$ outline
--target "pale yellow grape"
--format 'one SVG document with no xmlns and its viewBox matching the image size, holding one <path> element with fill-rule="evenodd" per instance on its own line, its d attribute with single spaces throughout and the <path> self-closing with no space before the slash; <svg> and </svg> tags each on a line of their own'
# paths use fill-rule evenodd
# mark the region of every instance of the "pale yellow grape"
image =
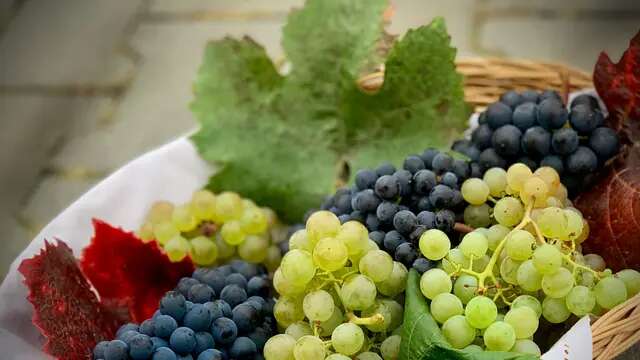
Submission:
<svg viewBox="0 0 640 360">
<path fill-rule="evenodd" d="M 575 241 L 579 238 L 582 233 L 584 224 L 585 223 L 581 214 L 577 212 L 570 210 L 565 209 L 564 214 L 566 215 L 567 223 L 565 233 L 560 239 L 564 240 Z"/>
<path fill-rule="evenodd" d="M 177 236 L 180 235 L 180 231 L 176 228 L 172 222 L 164 222 L 155 224 L 153 230 L 155 238 L 160 244 L 165 245 L 168 241 Z"/>
<path fill-rule="evenodd" d="M 367 228 L 359 222 L 355 221 L 348 221 L 341 225 L 340 231 L 337 235 L 336 238 L 344 243 L 347 248 L 349 256 L 351 256 L 365 252 L 369 246 L 369 240 Z"/>
<path fill-rule="evenodd" d="M 320 268 L 326 271 L 336 271 L 344 267 L 348 259 L 348 251 L 344 243 L 333 237 L 326 237 L 318 241 L 314 249 L 313 256 L 314 263 Z"/>
<path fill-rule="evenodd" d="M 313 250 L 310 242 L 308 238 L 306 229 L 300 229 L 292 234 L 289 240 L 289 249 L 291 250 L 298 249 L 307 251 L 311 252 Z"/>
<path fill-rule="evenodd" d="M 382 298 L 378 302 L 382 303 L 389 311 L 391 315 L 391 319 L 388 328 L 389 331 L 394 330 L 398 328 L 402 329 L 401 327 L 403 320 L 404 313 L 404 309 L 403 305 L 400 305 L 396 300 Z"/>
<path fill-rule="evenodd" d="M 507 174 L 505 170 L 498 167 L 494 167 L 489 169 L 484 173 L 483 180 L 489 188 L 490 195 L 494 197 L 501 197 L 505 191 L 507 184 Z"/>
<path fill-rule="evenodd" d="M 627 297 L 630 298 L 636 295 L 640 290 L 640 272 L 632 269 L 624 269 L 615 274 L 615 277 L 623 281 L 625 285 L 627 292 Z"/>
<path fill-rule="evenodd" d="M 546 297 L 542 303 L 542 314 L 545 319 L 550 322 L 555 324 L 564 322 L 568 319 L 571 313 L 566 306 L 565 299 L 563 298 L 556 298 Z"/>
<path fill-rule="evenodd" d="M 557 298 L 561 298 L 566 296 L 574 285 L 574 278 L 572 273 L 567 269 L 561 266 L 556 272 L 549 274 L 544 275 L 542 281 L 542 289 L 545 294 L 549 297 Z"/>
<path fill-rule="evenodd" d="M 522 262 L 514 260 L 507 256 L 500 264 L 500 274 L 503 280 L 510 284 L 516 285 L 518 283 L 517 276 L 518 270 Z"/>
<path fill-rule="evenodd" d="M 471 178 L 464 181 L 461 187 L 461 193 L 465 201 L 473 205 L 480 205 L 486 202 L 489 195 L 489 186 L 482 180 L 478 178 Z"/>
<path fill-rule="evenodd" d="M 511 305 L 511 309 L 515 309 L 521 307 L 527 307 L 532 309 L 536 314 L 538 318 L 542 315 L 542 305 L 538 299 L 530 295 L 521 295 L 517 297 L 512 301 Z"/>
<path fill-rule="evenodd" d="M 375 282 L 380 282 L 386 280 L 391 275 L 393 268 L 393 260 L 389 254 L 385 251 L 379 250 L 373 250 L 368 252 L 360 259 L 359 266 L 360 273 L 364 274 L 370 278 Z"/>
<path fill-rule="evenodd" d="M 578 316 L 583 316 L 591 312 L 596 304 L 596 298 L 594 292 L 588 287 L 579 285 L 572 288 L 566 297 L 565 303 L 569 311 Z"/>
<path fill-rule="evenodd" d="M 227 259 L 235 255 L 236 250 L 234 246 L 228 244 L 222 237 L 222 235 L 219 231 L 215 236 L 215 241 L 218 251 L 218 258 L 221 259 Z"/>
<path fill-rule="evenodd" d="M 323 341 L 319 338 L 311 335 L 307 335 L 302 337 L 297 340 L 293 350 L 294 354 L 295 360 L 324 360 L 326 355 L 325 347 Z"/>
<path fill-rule="evenodd" d="M 420 281 L 420 287 L 421 291 L 426 298 L 432 299 L 436 296 L 441 293 L 447 293 L 451 292 L 453 286 L 451 280 L 449 276 L 446 272 L 441 269 L 431 269 L 422 274 Z"/>
<path fill-rule="evenodd" d="M 476 259 L 485 255 L 488 249 L 488 241 L 482 233 L 474 231 L 466 234 L 463 238 L 461 242 L 458 247 L 462 252 L 465 257 L 470 258 L 472 257 Z"/>
<path fill-rule="evenodd" d="M 293 349 L 296 343 L 296 339 L 286 334 L 277 334 L 270 338 L 265 344 L 263 353 L 266 360 L 295 360 L 293 353 Z"/>
<path fill-rule="evenodd" d="M 267 230 L 267 219 L 263 212 L 260 208 L 253 206 L 249 207 L 245 207 L 240 219 L 241 228 L 245 233 L 250 234 L 261 234 Z"/>
<path fill-rule="evenodd" d="M 534 310 L 528 307 L 520 307 L 518 308 L 512 309 L 507 312 L 504 317 L 504 321 L 513 327 L 517 339 L 525 339 L 533 336 L 539 325 L 538 316 Z"/>
<path fill-rule="evenodd" d="M 529 178 L 524 182 L 522 190 L 520 192 L 521 199 L 526 205 L 530 202 L 537 201 L 544 201 L 546 204 L 546 199 L 548 195 L 549 190 L 547 185 L 540 177 L 533 177 Z"/>
<path fill-rule="evenodd" d="M 191 205 L 193 213 L 198 220 L 214 220 L 215 216 L 215 195 L 211 192 L 207 190 L 200 190 L 193 193 L 191 200 Z"/>
<path fill-rule="evenodd" d="M 546 184 L 549 190 L 549 193 L 555 193 L 561 184 L 559 175 L 555 169 L 546 165 L 535 170 L 533 174 L 534 175 L 542 179 Z"/>
<path fill-rule="evenodd" d="M 460 349 L 464 348 L 472 343 L 476 336 L 476 330 L 468 322 L 464 316 L 460 315 L 456 315 L 451 317 L 443 324 L 442 329 L 443 334 L 447 341 L 455 348 Z"/>
<path fill-rule="evenodd" d="M 277 245 L 273 245 L 268 247 L 266 256 L 263 263 L 266 267 L 269 272 L 272 272 L 276 270 L 280 264 L 282 258 L 282 254 L 280 250 Z"/>
<path fill-rule="evenodd" d="M 588 221 L 587 221 L 583 219 L 583 225 L 581 234 L 574 240 L 575 243 L 579 245 L 587 239 L 589 235 L 590 231 L 590 227 Z"/>
<path fill-rule="evenodd" d="M 513 230 L 509 235 L 506 241 L 505 248 L 508 256 L 513 259 L 519 261 L 523 261 L 528 259 L 532 256 L 533 252 L 533 248 L 535 244 L 535 240 L 534 236 L 530 233 L 526 231 L 522 230 Z"/>
<path fill-rule="evenodd" d="M 542 279 L 543 275 L 540 273 L 538 271 L 534 265 L 532 260 L 525 260 L 518 268 L 516 278 L 518 285 L 527 291 L 536 291 L 542 288 Z"/>
<path fill-rule="evenodd" d="M 566 188 L 563 184 L 560 184 L 557 188 L 552 194 L 555 198 L 557 198 L 563 202 L 564 203 L 566 203 L 568 196 L 568 192 Z"/>
<path fill-rule="evenodd" d="M 436 229 L 430 229 L 422 234 L 419 241 L 419 247 L 421 252 L 427 259 L 434 260 L 439 260 L 446 256 L 451 247 L 451 243 L 447 235 L 443 231 Z"/>
<path fill-rule="evenodd" d="M 483 335 L 484 343 L 487 349 L 493 351 L 508 351 L 514 346 L 516 339 L 515 332 L 511 324 L 501 321 L 497 321 L 490 325 L 485 331 Z"/>
<path fill-rule="evenodd" d="M 463 304 L 467 304 L 473 297 L 475 297 L 478 285 L 478 281 L 476 277 L 471 275 L 465 274 L 461 274 L 456 280 L 453 287 L 453 293 L 461 300 Z"/>
<path fill-rule="evenodd" d="M 317 211 L 310 216 L 306 223 L 306 229 L 311 244 L 314 245 L 321 239 L 329 237 L 335 237 L 340 232 L 341 226 L 340 222 L 336 215 L 329 211 L 323 211 Z"/>
<path fill-rule="evenodd" d="M 448 261 L 455 265 L 459 265 L 463 267 L 464 268 L 468 268 L 470 264 L 470 259 L 464 256 L 463 252 L 458 248 L 454 248 L 449 251 L 446 258 Z"/>
<path fill-rule="evenodd" d="M 222 222 L 226 222 L 232 220 L 236 220 L 240 218 L 242 214 L 244 206 L 242 199 L 237 193 L 231 192 L 223 192 L 217 195 L 215 205 L 215 218 Z"/>
<path fill-rule="evenodd" d="M 236 246 L 240 244 L 245 240 L 246 234 L 242 230 L 240 223 L 236 220 L 232 220 L 223 224 L 221 230 L 220 230 L 222 237 L 229 245 Z"/>
<path fill-rule="evenodd" d="M 365 335 L 361 328 L 357 325 L 352 323 L 344 323 L 335 328 L 331 336 L 331 343 L 334 349 L 338 352 L 345 355 L 352 355 L 356 353 L 361 349 L 364 342 Z"/>
<path fill-rule="evenodd" d="M 296 322 L 304 320 L 304 313 L 302 307 L 301 299 L 282 296 L 276 302 L 273 308 L 274 316 L 281 327 L 286 327 Z"/>
<path fill-rule="evenodd" d="M 237 249 L 239 256 L 244 260 L 254 263 L 262 263 L 267 256 L 267 252 L 269 245 L 269 241 L 265 235 L 246 235 L 244 242 L 239 245 Z"/>
<path fill-rule="evenodd" d="M 521 202 L 517 199 L 513 197 L 504 197 L 496 202 L 493 213 L 494 217 L 498 223 L 507 227 L 512 227 L 518 224 L 522 219 L 524 215 L 524 208 Z"/>
<path fill-rule="evenodd" d="M 170 222 L 172 217 L 174 206 L 173 204 L 167 201 L 158 201 L 153 204 L 149 211 L 146 219 L 154 225 L 160 224 L 161 223 Z"/>
<path fill-rule="evenodd" d="M 332 315 L 329 320 L 320 323 L 319 325 L 320 335 L 324 337 L 331 335 L 334 329 L 345 321 L 343 313 L 339 306 L 335 306 L 334 311 Z"/>
<path fill-rule="evenodd" d="M 465 317 L 471 326 L 477 329 L 485 329 L 496 320 L 497 314 L 497 307 L 494 301 L 485 296 L 476 296 L 469 301 L 465 308 Z"/>
<path fill-rule="evenodd" d="M 463 305 L 460 299 L 456 295 L 449 293 L 440 293 L 431 300 L 430 307 L 430 311 L 432 315 L 437 322 L 442 324 L 451 317 L 457 315 L 462 315 L 464 310 L 463 309 Z"/>
<path fill-rule="evenodd" d="M 153 224 L 147 220 L 140 228 L 136 233 L 137 236 L 144 242 L 148 242 L 154 240 Z"/>
<path fill-rule="evenodd" d="M 555 207 L 550 207 L 542 210 L 540 215 L 536 221 L 542 233 L 545 237 L 552 238 L 559 238 L 563 237 L 566 233 L 567 227 L 567 218 L 566 214 L 562 209 Z"/>
<path fill-rule="evenodd" d="M 325 321 L 329 319 L 333 313 L 335 304 L 331 295 L 327 291 L 321 290 L 317 290 L 306 294 L 303 300 L 303 310 L 307 318 L 312 321 Z"/>
<path fill-rule="evenodd" d="M 186 204 L 174 207 L 174 210 L 172 214 L 172 221 L 175 226 L 179 230 L 183 232 L 187 232 L 193 230 L 197 225 L 197 220 L 192 211 L 190 204 Z"/>
<path fill-rule="evenodd" d="M 395 297 L 404 291 L 406 287 L 406 283 L 408 276 L 408 271 L 402 263 L 394 261 L 392 271 L 388 278 L 383 281 L 376 283 L 376 286 L 379 292 L 383 295 L 391 297 Z"/>
<path fill-rule="evenodd" d="M 308 322 L 302 321 L 297 322 L 293 323 L 286 327 L 285 334 L 289 335 L 296 340 L 303 336 L 308 335 L 312 335 L 312 330 Z"/>
<path fill-rule="evenodd" d="M 596 271 L 600 272 L 605 270 L 606 266 L 606 264 L 604 260 L 600 255 L 596 254 L 587 254 L 583 256 L 584 264 L 593 270 Z"/>
<path fill-rule="evenodd" d="M 598 282 L 594 287 L 594 291 L 598 305 L 605 309 L 610 309 L 623 302 L 627 299 L 627 293 L 625 283 L 617 277 L 605 277 Z"/>
<path fill-rule="evenodd" d="M 377 290 L 375 284 L 371 279 L 364 275 L 359 274 L 355 274 L 348 277 L 344 282 L 341 288 L 340 295 L 343 304 L 347 309 L 354 310 L 364 310 L 374 305 L 377 293 Z"/>
<path fill-rule="evenodd" d="M 380 352 L 384 360 L 397 360 L 400 351 L 401 337 L 398 335 L 392 335 L 383 341 L 380 346 Z"/>
<path fill-rule="evenodd" d="M 596 284 L 596 279 L 594 274 L 588 271 L 578 270 L 576 280 L 577 284 L 585 286 L 591 288 Z"/>
<path fill-rule="evenodd" d="M 366 325 L 366 328 L 373 332 L 383 332 L 388 331 L 392 320 L 392 315 L 391 311 L 386 304 L 378 300 L 373 306 L 361 312 L 361 317 L 367 318 L 373 316 L 377 314 L 382 315 L 383 321 L 372 324 Z"/>
<path fill-rule="evenodd" d="M 463 215 L 464 219 L 464 223 L 472 227 L 482 227 L 490 225 L 492 221 L 491 216 L 491 208 L 488 204 L 484 203 L 480 205 L 468 205 L 465 209 Z"/>
<path fill-rule="evenodd" d="M 507 183 L 510 188 L 518 192 L 522 190 L 524 183 L 528 178 L 532 177 L 532 173 L 530 169 L 526 165 L 522 163 L 517 163 L 510 166 L 507 171 Z"/>
<path fill-rule="evenodd" d="M 188 240 L 183 237 L 178 235 L 167 242 L 164 248 L 165 251 L 172 262 L 177 262 L 183 260 L 187 255 L 190 249 L 190 245 Z"/>
<path fill-rule="evenodd" d="M 562 263 L 562 254 L 557 248 L 552 245 L 548 244 L 544 244 L 538 247 L 537 247 L 532 256 L 533 264 L 536 268 L 541 274 L 550 274 L 555 272 L 561 267 Z"/>
<path fill-rule="evenodd" d="M 212 264 L 217 260 L 218 250 L 214 240 L 210 238 L 203 236 L 198 236 L 190 240 L 190 251 L 189 253 L 193 261 L 198 265 L 208 265 Z"/>
<path fill-rule="evenodd" d="M 541 356 L 541 351 L 537 344 L 531 340 L 527 339 L 518 339 L 510 351 L 523 354 L 530 354 L 538 357 Z"/>
<path fill-rule="evenodd" d="M 285 279 L 299 286 L 307 284 L 314 277 L 316 269 L 311 254 L 305 250 L 290 250 L 283 258 L 280 267 L 281 272 Z"/>
<path fill-rule="evenodd" d="M 488 246 L 489 250 L 494 251 L 502 239 L 507 236 L 510 231 L 508 227 L 499 224 L 495 224 L 488 228 L 486 235 L 488 242 Z"/>
</svg>

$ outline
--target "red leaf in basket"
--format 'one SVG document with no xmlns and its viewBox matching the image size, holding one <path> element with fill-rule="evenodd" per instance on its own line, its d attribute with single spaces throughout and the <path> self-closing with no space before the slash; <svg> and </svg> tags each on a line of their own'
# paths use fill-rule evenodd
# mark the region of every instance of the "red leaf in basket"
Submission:
<svg viewBox="0 0 640 360">
<path fill-rule="evenodd" d="M 174 288 L 181 277 L 190 276 L 194 269 L 193 263 L 188 258 L 178 263 L 172 263 L 155 242 L 144 243 L 132 233 L 113 227 L 102 221 L 94 219 L 93 223 L 95 233 L 90 245 L 83 250 L 81 265 L 82 269 L 98 292 L 102 300 L 112 303 L 123 303 L 127 305 L 132 321 L 140 322 L 151 317 L 158 307 L 159 301 L 164 293 Z"/>
<path fill-rule="evenodd" d="M 602 52 L 594 69 L 594 83 L 599 95 L 605 103 L 610 114 L 607 120 L 608 124 L 617 131 L 624 146 L 621 153 L 611 166 L 607 168 L 593 187 L 579 195 L 575 203 L 589 222 L 591 233 L 583 245 L 585 253 L 593 252 L 602 255 L 608 266 L 616 271 L 625 268 L 640 269 L 640 31 L 631 41 L 628 49 L 617 64 L 612 62 L 606 53 Z"/>
<path fill-rule="evenodd" d="M 57 358 L 72 359 L 91 359 L 91 351 L 97 342 L 113 337 L 119 324 L 118 319 L 99 302 L 89 283 L 83 275 L 71 250 L 64 242 L 58 241 L 55 245 L 45 240 L 45 247 L 40 253 L 32 258 L 23 260 L 18 269 L 25 278 L 24 283 L 29 289 L 28 299 L 34 306 L 33 322 L 40 330 L 46 340 L 44 347 L 44 351 Z"/>
</svg>

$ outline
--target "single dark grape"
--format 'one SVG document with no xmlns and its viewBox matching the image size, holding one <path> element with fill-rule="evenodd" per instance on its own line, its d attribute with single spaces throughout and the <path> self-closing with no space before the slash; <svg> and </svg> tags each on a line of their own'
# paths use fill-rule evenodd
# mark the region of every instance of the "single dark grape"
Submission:
<svg viewBox="0 0 640 360">
<path fill-rule="evenodd" d="M 480 113 L 478 117 L 478 124 L 480 125 L 485 124 L 487 123 L 486 112 L 487 111 L 484 111 Z"/>
<path fill-rule="evenodd" d="M 473 130 L 471 137 L 472 141 L 476 148 L 481 151 L 491 146 L 491 142 L 493 131 L 488 124 L 482 124 Z"/>
<path fill-rule="evenodd" d="M 433 148 L 426 148 L 420 156 L 424 163 L 427 169 L 431 169 L 431 165 L 434 157 L 439 153 L 439 151 Z"/>
<path fill-rule="evenodd" d="M 128 355 L 129 347 L 124 341 L 120 340 L 113 340 L 108 343 L 105 349 L 104 353 L 105 359 L 112 360 L 126 360 L 129 358 Z"/>
<path fill-rule="evenodd" d="M 478 172 L 474 173 L 474 169 L 472 165 L 472 177 L 482 177 L 483 169 L 488 169 L 494 167 L 498 167 L 505 168 L 507 165 L 507 161 L 503 158 L 492 148 L 486 148 L 480 155 L 478 162 L 479 166 Z"/>
<path fill-rule="evenodd" d="M 388 175 L 392 175 L 396 170 L 395 166 L 394 166 L 390 163 L 386 162 L 376 168 L 376 172 L 378 176 Z"/>
<path fill-rule="evenodd" d="M 268 330 L 261 327 L 257 327 L 254 331 L 249 334 L 248 337 L 249 338 L 253 341 L 256 346 L 258 351 L 261 352 L 263 349 L 265 344 L 269 339 L 270 338 L 272 333 Z"/>
<path fill-rule="evenodd" d="M 468 162 L 463 160 L 457 159 L 455 159 L 452 165 L 452 172 L 456 175 L 460 182 L 462 182 L 470 177 L 470 167 Z M 479 153 L 478 151 L 478 155 L 479 157 Z"/>
<path fill-rule="evenodd" d="M 224 287 L 220 294 L 220 299 L 228 303 L 232 308 L 239 304 L 243 302 L 247 299 L 247 294 L 245 290 L 238 286 L 234 284 L 228 285 Z"/>
<path fill-rule="evenodd" d="M 474 177 L 481 178 L 483 174 L 482 167 L 479 162 L 474 162 L 470 164 L 470 173 L 469 177 L 471 178 Z M 487 164 L 488 163 L 490 159 L 485 159 L 485 163 Z M 490 157 L 493 155 L 485 155 Z M 506 167 L 506 160 L 504 163 Z M 480 157 L 479 160 L 480 162 Z"/>
<path fill-rule="evenodd" d="M 400 189 L 398 178 L 392 175 L 383 175 L 376 180 L 375 187 L 375 193 L 383 199 L 392 199 L 398 196 Z"/>
<path fill-rule="evenodd" d="M 196 284 L 190 288 L 187 296 L 189 300 L 195 303 L 204 303 L 211 300 L 215 295 L 214 290 L 209 286 L 205 284 Z M 246 279 L 242 279 L 244 280 L 244 286 L 246 286 Z M 232 276 L 232 274 L 228 276 Z"/>
<path fill-rule="evenodd" d="M 562 102 L 552 98 L 548 98 L 541 101 L 537 108 L 537 121 L 540 126 L 546 129 L 557 129 L 562 127 L 565 123 L 567 119 L 567 112 Z"/>
<path fill-rule="evenodd" d="M 239 333 L 248 333 L 252 331 L 258 324 L 260 320 L 259 314 L 257 310 L 252 306 L 246 303 L 242 303 L 233 308 L 232 313 L 232 320 L 236 325 L 238 329 Z"/>
<path fill-rule="evenodd" d="M 497 102 L 489 105 L 486 111 L 487 115 L 487 123 L 491 129 L 496 129 L 500 127 L 511 123 L 512 113 L 511 107 L 501 102 Z"/>
<path fill-rule="evenodd" d="M 363 212 L 359 211 L 352 211 L 350 215 L 351 220 L 361 222 L 359 223 L 364 223 L 366 218 L 366 216 Z M 285 241 L 283 242 L 287 243 L 289 242 Z"/>
<path fill-rule="evenodd" d="M 420 274 L 422 274 L 427 271 L 436 267 L 437 267 L 437 262 L 432 261 L 427 259 L 423 257 L 419 257 L 413 262 L 412 267 L 413 268 Z"/>
<path fill-rule="evenodd" d="M 552 138 L 551 142 L 553 150 L 556 154 L 565 155 L 571 154 L 578 148 L 579 142 L 579 138 L 577 132 L 570 128 L 563 128 L 554 132 Z"/>
<path fill-rule="evenodd" d="M 238 273 L 235 273 L 228 275 L 225 280 L 225 285 L 235 284 L 246 290 L 247 284 L 247 280 L 242 274 Z"/>
<path fill-rule="evenodd" d="M 195 348 L 196 345 L 195 334 L 193 330 L 189 328 L 185 327 L 180 327 L 171 334 L 169 342 L 171 349 L 180 354 L 186 354 L 192 352 Z"/>
<path fill-rule="evenodd" d="M 247 287 L 247 295 L 251 297 L 252 296 L 256 296 L 265 297 L 269 296 L 270 290 L 270 286 L 269 281 L 265 278 L 261 276 L 255 276 L 248 280 Z"/>
<path fill-rule="evenodd" d="M 380 222 L 377 217 L 375 213 L 369 213 L 366 218 L 365 221 L 365 225 L 369 231 L 374 231 L 378 230 L 380 226 Z"/>
<path fill-rule="evenodd" d="M 352 209 L 366 213 L 375 211 L 381 200 L 374 192 L 372 189 L 368 189 L 358 192 L 352 199 Z"/>
<path fill-rule="evenodd" d="M 514 109 L 523 102 L 523 99 L 521 95 L 517 92 L 513 90 L 511 90 L 504 93 L 500 96 L 500 102 L 501 102 L 507 105 L 513 109 Z"/>
<path fill-rule="evenodd" d="M 421 170 L 416 173 L 413 177 L 413 188 L 416 194 L 425 195 L 429 193 L 437 183 L 437 179 L 435 173 L 430 170 Z"/>
<path fill-rule="evenodd" d="M 384 244 L 383 246 L 385 235 L 385 233 L 381 231 L 374 231 L 369 233 L 369 238 L 377 244 L 379 248 L 383 248 Z"/>
<path fill-rule="evenodd" d="M 199 283 L 199 281 L 192 277 L 184 277 L 179 280 L 176 290 L 186 297 L 188 294 L 189 289 L 194 285 Z M 224 277 L 223 280 L 224 282 Z"/>
<path fill-rule="evenodd" d="M 592 172 L 596 170 L 598 164 L 596 155 L 589 147 L 580 146 L 577 150 L 566 158 L 566 168 L 570 173 L 575 174 L 584 174 Z"/>
<path fill-rule="evenodd" d="M 516 107 L 513 113 L 512 121 L 515 126 L 524 132 L 529 128 L 534 126 L 537 122 L 537 105 L 533 102 L 525 102 Z"/>
<path fill-rule="evenodd" d="M 549 153 L 551 140 L 551 136 L 549 132 L 543 128 L 539 126 L 535 126 L 527 130 L 522 137 L 521 143 L 524 153 L 531 156 L 536 157 L 541 157 L 545 156 Z"/>
<path fill-rule="evenodd" d="M 195 360 L 225 360 L 226 358 L 224 354 L 219 350 L 215 349 L 208 349 L 198 355 L 198 358 Z"/>
<path fill-rule="evenodd" d="M 457 188 L 458 186 L 458 177 L 452 172 L 447 172 L 442 175 L 441 180 L 440 182 L 444 185 L 448 186 L 453 189 Z"/>
<path fill-rule="evenodd" d="M 155 326 L 155 336 L 163 338 L 168 338 L 171 334 L 178 326 L 176 320 L 172 317 L 168 315 L 160 315 L 154 320 Z"/>
<path fill-rule="evenodd" d="M 592 132 L 589 138 L 589 146 L 600 160 L 601 161 L 606 161 L 618 152 L 619 144 L 618 136 L 613 129 L 605 127 L 599 127 Z"/>
<path fill-rule="evenodd" d="M 562 158 L 556 155 L 548 155 L 543 158 L 540 163 L 540 166 L 546 166 L 554 168 L 561 176 L 564 171 L 564 166 Z"/>
<path fill-rule="evenodd" d="M 562 99 L 560 95 L 557 91 L 553 90 L 544 90 L 539 96 L 539 102 L 541 102 L 547 99 L 553 99 L 561 103 L 562 103 Z"/>
<path fill-rule="evenodd" d="M 583 135 L 590 134 L 595 128 L 599 126 L 601 120 L 598 115 L 600 113 L 595 111 L 586 104 L 580 104 L 573 107 L 569 117 L 572 128 L 576 130 L 579 134 Z"/>
<path fill-rule="evenodd" d="M 402 243 L 406 242 L 406 240 L 396 229 L 391 231 L 387 232 L 385 236 L 383 241 L 384 249 L 391 254 L 395 253 L 396 248 Z"/>
<path fill-rule="evenodd" d="M 455 224 L 455 213 L 450 210 L 441 210 L 436 212 L 435 217 L 435 222 L 436 228 L 446 233 L 450 233 L 453 229 Z"/>
<path fill-rule="evenodd" d="M 372 189 L 378 177 L 375 171 L 368 169 L 362 169 L 357 172 L 355 178 L 355 183 L 359 190 Z"/>
<path fill-rule="evenodd" d="M 447 171 L 449 171 L 453 163 L 453 159 L 450 155 L 441 152 L 434 157 L 431 166 L 433 172 L 439 175 Z"/>
<path fill-rule="evenodd" d="M 161 298 L 160 303 L 160 313 L 171 316 L 173 318 L 177 321 L 181 321 L 184 316 L 186 312 L 186 306 L 185 302 L 186 300 L 184 296 L 178 292 L 174 291 L 169 291 Z"/>
<path fill-rule="evenodd" d="M 104 353 L 106 349 L 109 342 L 110 341 L 101 341 L 96 344 L 96 345 L 93 350 L 93 355 L 94 359 L 104 359 L 105 357 Z"/>
<path fill-rule="evenodd" d="M 338 210 L 340 214 L 347 214 L 352 211 L 351 202 L 351 195 L 348 189 L 343 188 L 338 190 L 337 191 L 334 197 L 334 205 Z"/>
<path fill-rule="evenodd" d="M 492 138 L 492 146 L 498 154 L 504 157 L 515 157 L 520 151 L 520 141 L 523 133 L 516 127 L 512 125 L 504 125 L 494 131 Z"/>
<path fill-rule="evenodd" d="M 599 107 L 598 100 L 593 96 L 589 94 L 582 94 L 577 96 L 571 101 L 570 107 L 572 110 L 575 106 L 584 104 L 585 105 L 592 109 L 599 109 Z"/>
<path fill-rule="evenodd" d="M 417 220 L 415 215 L 411 211 L 407 210 L 403 210 L 396 213 L 393 219 L 393 225 L 395 229 L 403 235 L 407 235 L 411 233 L 415 228 L 417 224 Z"/>
<path fill-rule="evenodd" d="M 209 349 L 213 349 L 215 345 L 215 342 L 212 335 L 207 331 L 200 332 L 196 332 L 195 334 L 196 346 L 193 352 L 195 354 L 200 354 L 205 351 Z"/>
<path fill-rule="evenodd" d="M 412 172 L 410 173 L 415 173 L 420 170 L 425 169 L 425 165 L 422 159 L 417 155 L 411 155 L 406 158 L 405 159 L 403 163 L 403 168 L 406 170 Z"/>
<path fill-rule="evenodd" d="M 427 196 L 420 197 L 416 203 L 415 207 L 417 211 L 426 211 L 424 210 L 430 211 L 434 209 L 434 207 L 429 200 L 428 194 Z"/>
<path fill-rule="evenodd" d="M 445 185 L 439 184 L 434 187 L 431 191 L 429 195 L 429 201 L 434 207 L 438 209 L 447 208 L 451 203 L 453 196 L 453 190 L 449 187 Z"/>
<path fill-rule="evenodd" d="M 418 258 L 419 254 L 416 248 L 411 242 L 406 242 L 401 244 L 397 247 L 394 256 L 394 260 L 398 261 L 404 265 L 408 268 L 410 268 L 415 260 Z"/>
<path fill-rule="evenodd" d="M 527 103 L 528 102 L 533 103 L 537 103 L 539 99 L 539 95 L 537 91 L 533 90 L 524 90 L 521 94 L 522 100 L 523 98 L 523 103 Z"/>
<path fill-rule="evenodd" d="M 241 360 L 253 360 L 257 352 L 257 348 L 254 342 L 250 338 L 246 337 L 238 337 L 231 346 L 229 350 L 229 354 L 232 359 Z"/>
<path fill-rule="evenodd" d="M 211 332 L 214 338 L 216 344 L 229 344 L 233 342 L 236 338 L 238 334 L 238 329 L 235 323 L 231 319 L 224 317 L 216 319 L 211 326 Z"/>
<path fill-rule="evenodd" d="M 411 182 L 413 174 L 406 170 L 402 169 L 395 172 L 394 175 L 398 180 L 398 182 L 400 189 L 400 196 L 407 196 L 411 194 Z"/>
<path fill-rule="evenodd" d="M 188 312 L 186 314 L 183 321 L 183 325 L 192 329 L 195 331 L 205 331 L 209 326 L 212 320 L 212 316 L 210 310 L 206 307 L 201 304 L 195 304 L 192 309 Z"/>
<path fill-rule="evenodd" d="M 384 224 L 391 224 L 395 215 L 399 211 L 399 207 L 396 203 L 388 201 L 384 201 L 376 208 L 376 215 L 379 221 Z"/>
</svg>

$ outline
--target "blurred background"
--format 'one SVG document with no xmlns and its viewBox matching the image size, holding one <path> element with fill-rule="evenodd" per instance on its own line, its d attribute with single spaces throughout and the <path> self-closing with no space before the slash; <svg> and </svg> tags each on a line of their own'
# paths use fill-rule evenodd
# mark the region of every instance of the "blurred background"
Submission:
<svg viewBox="0 0 640 360">
<path fill-rule="evenodd" d="M 93 185 L 131 159 L 186 132 L 196 124 L 188 108 L 192 95 L 191 86 L 207 41 L 229 35 L 238 37 L 247 34 L 263 44 L 274 59 L 282 59 L 280 31 L 289 9 L 302 4 L 304 0 L 54 0 L 0 0 L 0 230 L 0 280 L 14 258 L 48 221 Z M 395 35 L 428 22 L 435 16 L 444 16 L 459 57 L 494 56 L 560 62 L 591 72 L 600 50 L 606 50 L 616 62 L 629 40 L 640 28 L 640 1 L 614 0 L 546 0 L 528 1 L 506 0 L 392 0 L 395 14 L 389 29 Z"/>
</svg>

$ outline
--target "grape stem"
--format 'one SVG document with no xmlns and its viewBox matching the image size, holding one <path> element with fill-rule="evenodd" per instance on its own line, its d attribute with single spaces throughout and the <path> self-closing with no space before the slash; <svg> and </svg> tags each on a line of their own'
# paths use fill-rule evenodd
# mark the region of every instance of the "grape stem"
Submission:
<svg viewBox="0 0 640 360">
<path fill-rule="evenodd" d="M 461 233 L 469 233 L 474 231 L 475 230 L 474 228 L 463 223 L 456 222 L 454 225 L 454 230 Z"/>
<path fill-rule="evenodd" d="M 353 312 L 349 312 L 346 317 L 350 320 L 348 321 L 357 325 L 380 325 L 384 323 L 384 317 L 381 313 L 377 313 L 369 317 L 363 318 L 356 316 Z"/>
</svg>

